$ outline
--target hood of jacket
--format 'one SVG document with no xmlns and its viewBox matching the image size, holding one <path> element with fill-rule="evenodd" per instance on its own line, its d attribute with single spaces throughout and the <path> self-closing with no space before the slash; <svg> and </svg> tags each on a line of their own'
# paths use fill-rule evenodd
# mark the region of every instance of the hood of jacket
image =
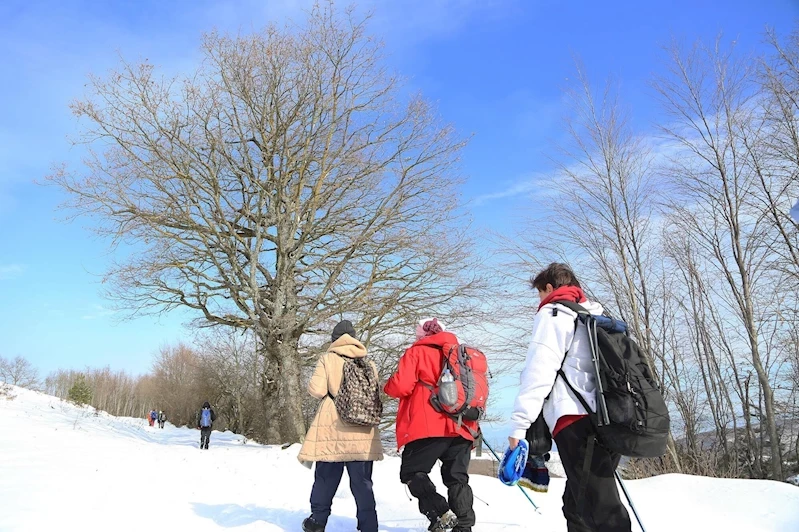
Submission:
<svg viewBox="0 0 799 532">
<path fill-rule="evenodd" d="M 204 401 L 203 408 L 210 408 L 210 403 L 206 401 L 205 403 Z"/>
<path fill-rule="evenodd" d="M 368 352 L 362 343 L 348 334 L 344 334 L 329 346 L 328 351 L 350 358 L 364 358 Z"/>
<path fill-rule="evenodd" d="M 457 337 L 452 333 L 447 331 L 443 331 L 438 333 L 424 337 L 416 341 L 412 346 L 433 346 L 439 348 L 446 344 L 458 344 L 459 342 Z"/>
</svg>

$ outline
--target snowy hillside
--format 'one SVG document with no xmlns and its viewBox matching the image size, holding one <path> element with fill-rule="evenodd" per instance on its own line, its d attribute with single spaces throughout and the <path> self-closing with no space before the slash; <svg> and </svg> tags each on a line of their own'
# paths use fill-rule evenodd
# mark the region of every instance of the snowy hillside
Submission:
<svg viewBox="0 0 799 532">
<path fill-rule="evenodd" d="M 308 500 L 313 474 L 296 461 L 297 446 L 287 449 L 246 443 L 236 434 L 213 432 L 209 451 L 198 450 L 199 431 L 167 425 L 163 430 L 149 427 L 143 419 L 117 418 L 68 405 L 55 398 L 17 388 L 15 400 L 0 399 L 0 502 L 0 531 L 80 530 L 85 531 L 198 531 L 230 529 L 245 531 L 300 531 L 300 521 L 310 513 Z M 799 488 L 769 481 L 722 480 L 674 475 L 627 483 L 648 532 L 681 530 L 799 531 Z M 517 488 L 505 487 L 493 478 L 472 475 L 475 500 L 478 521 L 475 532 L 533 530 L 541 532 L 566 530 L 560 509 L 564 480 L 554 479 L 549 494 L 532 496 L 541 507 L 541 514 L 536 514 Z M 381 529 L 388 532 L 423 531 L 426 525 L 398 480 L 399 459 L 391 458 L 375 465 L 375 486 Z M 355 506 L 345 478 L 337 495 L 328 527 L 329 532 L 355 531 Z"/>
</svg>

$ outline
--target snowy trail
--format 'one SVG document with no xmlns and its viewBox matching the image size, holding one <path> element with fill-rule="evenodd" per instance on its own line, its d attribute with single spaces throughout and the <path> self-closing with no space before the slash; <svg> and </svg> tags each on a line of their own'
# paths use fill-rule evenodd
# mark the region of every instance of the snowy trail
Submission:
<svg viewBox="0 0 799 532">
<path fill-rule="evenodd" d="M 209 451 L 198 450 L 199 431 L 167 425 L 166 429 L 150 428 L 144 419 L 118 418 L 73 406 L 46 395 L 15 388 L 15 400 L 0 399 L 0 502 L 0 531 L 49 531 L 58 529 L 90 531 L 197 531 L 231 529 L 239 531 L 299 531 L 301 520 L 309 514 L 308 498 L 314 474 L 296 462 L 297 446 L 286 449 L 243 442 L 242 436 L 214 431 Z M 724 480 L 676 475 L 626 482 L 648 532 L 704 530 L 799 531 L 799 487 L 768 481 Z M 536 530 L 542 532 L 566 530 L 560 510 L 564 480 L 553 479 L 548 495 L 532 495 L 542 512 L 537 515 L 521 493 L 489 477 L 471 476 L 475 495 L 486 502 L 474 501 L 478 520 L 475 532 Z M 375 464 L 374 480 L 381 532 L 426 531 L 425 523 L 398 480 L 399 459 L 391 458 Z M 349 492 L 346 474 L 335 500 L 327 532 L 350 532 L 356 530 L 355 504 Z M 437 472 L 432 477 L 441 486 Z"/>
</svg>

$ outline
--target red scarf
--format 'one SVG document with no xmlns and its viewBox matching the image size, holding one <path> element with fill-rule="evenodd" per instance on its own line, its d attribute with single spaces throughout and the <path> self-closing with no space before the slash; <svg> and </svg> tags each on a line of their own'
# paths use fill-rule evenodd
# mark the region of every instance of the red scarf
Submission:
<svg viewBox="0 0 799 532">
<path fill-rule="evenodd" d="M 564 300 L 573 301 L 577 303 L 582 303 L 588 300 L 587 299 L 583 291 L 580 287 L 574 286 L 563 286 L 556 289 L 542 300 L 538 308 L 538 310 L 550 302 L 558 300 Z"/>
</svg>

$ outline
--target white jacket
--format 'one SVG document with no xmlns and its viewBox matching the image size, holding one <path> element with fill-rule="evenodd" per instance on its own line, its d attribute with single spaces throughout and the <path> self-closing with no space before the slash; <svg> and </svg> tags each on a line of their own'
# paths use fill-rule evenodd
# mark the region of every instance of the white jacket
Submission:
<svg viewBox="0 0 799 532">
<path fill-rule="evenodd" d="M 596 412 L 596 381 L 586 327 L 580 321 L 575 331 L 576 313 L 561 305 L 550 303 L 541 308 L 535 316 L 531 340 L 524 367 L 520 376 L 520 386 L 510 419 L 512 431 L 510 436 L 516 439 L 524 439 L 527 430 L 543 409 L 545 420 L 551 433 L 559 418 L 566 415 L 588 414 L 580 402 L 557 373 L 563 361 L 563 371 L 570 384 L 580 393 L 592 410 Z M 596 316 L 603 313 L 603 307 L 597 303 L 588 301 L 580 304 Z"/>
</svg>

